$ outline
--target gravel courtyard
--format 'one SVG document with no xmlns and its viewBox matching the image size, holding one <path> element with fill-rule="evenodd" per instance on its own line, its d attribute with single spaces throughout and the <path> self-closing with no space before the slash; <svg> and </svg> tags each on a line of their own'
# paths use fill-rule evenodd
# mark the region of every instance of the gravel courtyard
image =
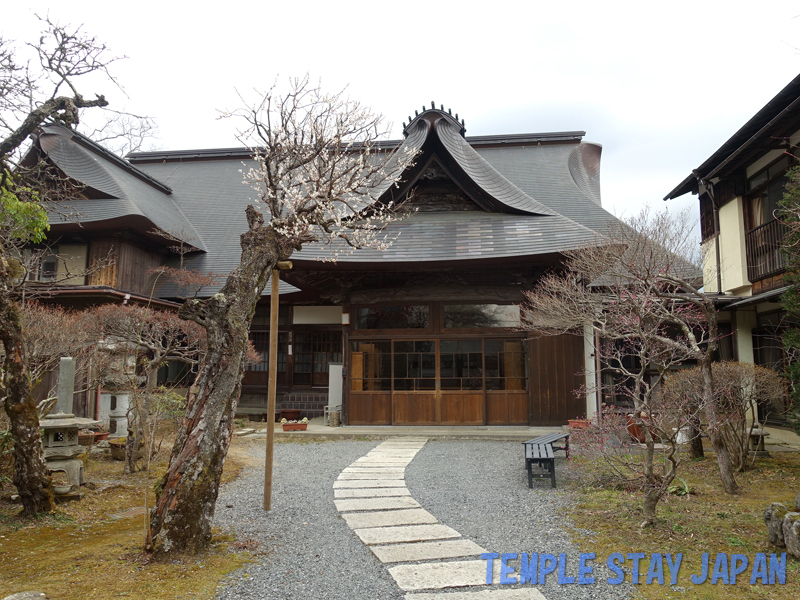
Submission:
<svg viewBox="0 0 800 600">
<path fill-rule="evenodd" d="M 256 562 L 231 575 L 220 587 L 216 598 L 265 600 L 319 598 L 332 599 L 402 599 L 404 595 L 386 569 L 340 517 L 334 504 L 333 484 L 344 468 L 376 447 L 381 441 L 345 441 L 277 443 L 275 449 L 272 510 L 268 514 L 262 510 L 264 441 L 236 441 L 248 451 L 259 465 L 245 469 L 238 480 L 222 488 L 217 504 L 215 524 L 224 530 L 235 530 L 240 540 L 252 539 L 258 542 Z M 491 552 L 567 553 L 567 575 L 576 574 L 579 551 L 571 542 L 562 509 L 571 500 L 568 492 L 551 489 L 545 479 L 528 490 L 520 442 L 445 440 L 430 439 L 405 470 L 406 484 L 413 498 L 442 523 Z M 630 591 L 629 585 L 558 585 L 554 572 L 543 586 L 536 586 L 548 600 L 555 598 L 628 598 Z M 594 575 L 599 583 L 607 578 L 603 556 L 597 558 Z M 563 459 L 557 460 L 557 473 L 563 473 Z M 500 585 L 458 589 L 467 592 Z M 519 560 L 508 563 L 518 567 Z"/>
</svg>

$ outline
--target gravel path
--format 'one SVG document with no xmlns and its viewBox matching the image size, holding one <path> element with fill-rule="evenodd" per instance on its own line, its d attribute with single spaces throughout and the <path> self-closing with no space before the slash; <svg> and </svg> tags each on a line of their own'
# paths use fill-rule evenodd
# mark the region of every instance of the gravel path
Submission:
<svg viewBox="0 0 800 600">
<path fill-rule="evenodd" d="M 333 483 L 343 469 L 381 442 L 333 441 L 318 443 L 280 443 L 275 446 L 272 511 L 262 511 L 263 466 L 247 468 L 238 480 L 222 488 L 217 504 L 215 526 L 235 530 L 240 540 L 251 538 L 259 542 L 260 555 L 256 562 L 232 574 L 219 588 L 217 599 L 370 599 L 393 600 L 405 597 L 386 570 L 339 516 L 333 502 Z M 519 442 L 429 440 L 406 469 L 406 482 L 413 498 L 443 523 L 492 552 L 518 552 L 567 553 L 568 573 L 575 570 L 579 550 L 570 542 L 561 510 L 571 499 L 567 492 L 550 489 L 547 480 L 540 481 L 535 489 L 528 489 Z M 626 598 L 630 591 L 627 585 L 558 585 L 551 574 L 546 585 L 539 588 L 548 600 L 556 598 Z M 263 465 L 264 442 L 236 442 L 245 444 L 259 464 Z M 596 567 L 597 581 L 606 579 L 606 574 Z M 564 472 L 559 458 L 556 471 Z"/>
</svg>

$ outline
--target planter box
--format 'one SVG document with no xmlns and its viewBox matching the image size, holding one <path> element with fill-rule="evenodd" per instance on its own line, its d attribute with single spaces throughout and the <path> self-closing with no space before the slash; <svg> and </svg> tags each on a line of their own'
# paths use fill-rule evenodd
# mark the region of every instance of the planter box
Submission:
<svg viewBox="0 0 800 600">
<path fill-rule="evenodd" d="M 281 409 L 281 418 L 285 418 L 288 421 L 296 420 L 300 420 L 301 410 L 299 409 Z"/>
<path fill-rule="evenodd" d="M 308 428 L 306 423 L 286 423 L 282 425 L 284 431 L 304 431 Z"/>
<path fill-rule="evenodd" d="M 571 429 L 576 429 L 581 430 L 590 428 L 591 423 L 589 420 L 581 419 L 575 420 L 568 420 L 568 427 Z"/>
</svg>

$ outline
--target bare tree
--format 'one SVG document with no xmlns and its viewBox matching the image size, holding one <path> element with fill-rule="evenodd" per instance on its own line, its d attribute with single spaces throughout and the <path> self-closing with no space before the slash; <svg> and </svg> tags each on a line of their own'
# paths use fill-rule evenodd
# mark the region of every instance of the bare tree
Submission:
<svg viewBox="0 0 800 600">
<path fill-rule="evenodd" d="M 257 200 L 246 209 L 248 229 L 241 237 L 242 256 L 239 266 L 230 273 L 221 291 L 206 299 L 191 299 L 181 308 L 180 315 L 199 324 L 207 330 L 209 351 L 190 390 L 186 414 L 179 431 L 167 473 L 161 483 L 146 544 L 148 550 L 158 555 L 179 552 L 195 553 L 207 547 L 211 538 L 211 525 L 222 468 L 231 438 L 231 427 L 241 391 L 250 322 L 273 267 L 307 244 L 340 242 L 349 248 L 388 246 L 389 242 L 380 230 L 394 218 L 394 205 L 376 203 L 379 195 L 398 180 L 404 166 L 412 161 L 414 149 L 392 154 L 376 152 L 375 142 L 384 134 L 382 120 L 356 102 L 346 99 L 342 93 L 327 95 L 305 78 L 293 81 L 289 92 L 282 95 L 271 88 L 256 105 L 231 115 L 243 118 L 248 126 L 242 133 L 242 141 L 252 148 L 255 166 L 246 173 L 246 179 L 253 187 Z M 334 245 L 333 256 L 343 247 Z"/>
<path fill-rule="evenodd" d="M 650 376 L 657 385 L 670 367 L 689 359 L 697 361 L 702 377 L 703 413 L 717 458 L 724 489 L 730 494 L 738 491 L 729 454 L 720 434 L 721 423 L 714 401 L 714 384 L 711 366 L 718 343 L 717 315 L 712 300 L 702 292 L 692 222 L 687 211 L 675 218 L 666 211 L 653 215 L 646 210 L 637 216 L 609 227 L 603 239 L 598 239 L 594 246 L 569 253 L 564 271 L 547 276 L 528 296 L 523 316 L 532 329 L 556 333 L 588 326 L 605 342 L 596 352 L 633 387 L 631 394 L 637 408 L 649 406 L 655 386 L 647 381 Z M 636 368 L 628 367 L 631 357 Z M 650 413 L 645 407 L 640 412 Z"/>
<path fill-rule="evenodd" d="M 206 349 L 206 339 L 205 330 L 197 324 L 180 319 L 176 313 L 141 306 L 112 304 L 99 307 L 93 310 L 91 314 L 102 332 L 104 347 L 109 350 L 115 348 L 124 355 L 133 357 L 134 372 L 129 374 L 126 387 L 131 390 L 133 399 L 130 412 L 124 473 L 136 472 L 136 458 L 141 445 L 149 446 L 150 440 L 145 439 L 149 429 L 152 396 L 157 386 L 158 370 L 172 360 L 193 366 L 200 361 Z M 138 385 L 137 374 L 144 380 L 144 388 Z"/>
<path fill-rule="evenodd" d="M 153 118 L 142 115 L 137 115 L 126 112 L 114 111 L 105 107 L 102 112 L 105 119 L 95 127 L 83 131 L 84 134 L 95 142 L 102 145 L 112 152 L 120 156 L 126 156 L 131 153 L 146 150 L 153 150 L 153 140 L 158 136 L 158 128 Z"/>
<path fill-rule="evenodd" d="M 753 364 L 728 361 L 711 365 L 715 383 L 714 400 L 721 424 L 719 434 L 730 455 L 733 468 L 740 473 L 754 466 L 757 455 L 749 455 L 749 440 L 753 429 L 759 426 L 759 411 L 764 415 L 770 413 L 781 414 L 785 412 L 785 380 L 773 370 Z M 673 397 L 683 397 L 688 406 L 700 406 L 704 400 L 701 396 L 703 378 L 700 367 L 678 371 L 670 375 L 666 381 L 664 393 Z"/>
<path fill-rule="evenodd" d="M 108 103 L 102 94 L 87 100 L 76 87 L 85 76 L 100 74 L 115 84 L 109 72 L 110 65 L 116 60 L 102 43 L 78 29 L 59 25 L 44 17 L 42 35 L 36 42 L 18 46 L 6 39 L 0 39 L 0 200 L 0 338 L 5 354 L 0 385 L 0 395 L 4 400 L 15 448 L 15 485 L 21 498 L 24 514 L 31 515 L 52 510 L 54 506 L 50 480 L 44 463 L 38 419 L 25 352 L 22 309 L 17 299 L 27 276 L 19 258 L 21 248 L 28 244 L 42 242 L 48 228 L 47 215 L 43 206 L 75 192 L 76 184 L 57 172 L 49 163 L 26 151 L 26 141 L 44 123 L 52 120 L 74 129 L 79 123 L 82 109 L 106 107 Z"/>
<path fill-rule="evenodd" d="M 33 389 L 45 382 L 45 374 L 58 370 L 61 357 L 72 357 L 76 359 L 76 382 L 80 382 L 80 387 L 74 393 L 82 393 L 96 388 L 106 375 L 108 365 L 107 358 L 103 353 L 96 352 L 96 345 L 99 337 L 97 323 L 84 312 L 69 310 L 57 305 L 48 305 L 33 301 L 26 301 L 23 308 L 23 327 L 25 343 L 25 354 Z M 44 389 L 44 397 L 38 402 L 38 410 L 40 417 L 49 413 L 56 401 L 55 388 Z"/>
</svg>

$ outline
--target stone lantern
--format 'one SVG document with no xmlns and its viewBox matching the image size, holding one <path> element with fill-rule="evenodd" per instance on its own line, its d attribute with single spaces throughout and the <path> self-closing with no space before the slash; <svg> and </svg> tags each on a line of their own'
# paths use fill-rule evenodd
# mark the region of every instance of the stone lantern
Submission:
<svg viewBox="0 0 800 600">
<path fill-rule="evenodd" d="M 40 425 L 43 430 L 43 442 L 44 454 L 48 470 L 52 472 L 64 472 L 67 480 L 67 489 L 62 489 L 62 486 L 55 486 L 54 491 L 58 494 L 66 494 L 74 492 L 85 482 L 84 475 L 84 462 L 80 457 L 85 451 L 85 447 L 80 445 L 78 439 L 79 429 L 92 425 L 100 424 L 97 420 L 79 418 L 70 413 L 58 413 L 48 415 L 40 421 Z"/>
<path fill-rule="evenodd" d="M 80 457 L 86 451 L 79 443 L 78 435 L 79 429 L 100 423 L 92 419 L 75 417 L 71 412 L 74 390 L 75 368 L 75 359 L 65 356 L 60 362 L 57 399 L 57 412 L 46 416 L 40 420 L 40 426 L 43 430 L 43 449 L 47 467 L 50 472 L 63 472 L 67 480 L 67 486 L 54 486 L 54 493 L 59 494 L 69 494 L 77 491 L 80 485 L 84 483 L 84 463 Z"/>
</svg>

